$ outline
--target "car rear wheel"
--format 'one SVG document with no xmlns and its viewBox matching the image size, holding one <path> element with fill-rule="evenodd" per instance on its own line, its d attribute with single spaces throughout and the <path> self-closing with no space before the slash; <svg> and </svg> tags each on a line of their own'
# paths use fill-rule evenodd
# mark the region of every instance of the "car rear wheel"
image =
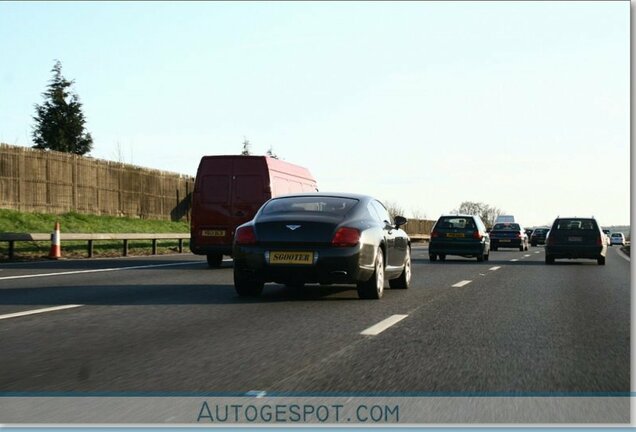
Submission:
<svg viewBox="0 0 636 432">
<path fill-rule="evenodd" d="M 384 288 L 384 263 L 382 249 L 377 249 L 373 275 L 366 281 L 359 281 L 357 284 L 357 288 L 358 294 L 361 299 L 379 299 L 382 297 Z"/>
<path fill-rule="evenodd" d="M 211 268 L 216 268 L 221 267 L 223 255 L 221 254 L 207 254 L 207 257 L 206 255 L 208 266 Z"/>
<path fill-rule="evenodd" d="M 437 255 L 435 254 L 429 254 L 429 258 L 430 262 L 433 262 L 437 260 Z"/>
<path fill-rule="evenodd" d="M 411 275 L 411 263 L 410 248 L 407 248 L 406 255 L 404 263 L 404 269 L 398 278 L 389 280 L 389 286 L 393 289 L 408 289 L 410 285 Z"/>
<path fill-rule="evenodd" d="M 264 285 L 264 283 L 246 275 L 240 268 L 234 267 L 234 283 L 235 289 L 239 296 L 257 297 L 261 295 Z"/>
<path fill-rule="evenodd" d="M 603 256 L 599 256 L 597 259 L 597 264 L 600 265 L 605 265 L 605 257 Z"/>
<path fill-rule="evenodd" d="M 445 254 L 441 254 L 439 255 L 440 261 L 444 261 L 446 260 L 446 256 Z"/>
<path fill-rule="evenodd" d="M 483 254 L 478 254 L 476 257 L 477 261 L 479 262 L 483 262 L 484 260 L 484 254 L 482 253 Z"/>
<path fill-rule="evenodd" d="M 531 242 L 531 246 L 536 247 L 537 246 L 537 242 Z"/>
<path fill-rule="evenodd" d="M 491 249 L 494 251 L 497 251 L 498 249 L 498 247 L 497 246 L 493 246 Z"/>
<path fill-rule="evenodd" d="M 522 243 L 519 248 L 519 251 L 524 251 L 525 249 L 524 245 Z"/>
<path fill-rule="evenodd" d="M 548 264 L 554 264 L 555 260 L 554 257 L 551 256 L 546 254 L 545 259 L 545 263 Z"/>
</svg>

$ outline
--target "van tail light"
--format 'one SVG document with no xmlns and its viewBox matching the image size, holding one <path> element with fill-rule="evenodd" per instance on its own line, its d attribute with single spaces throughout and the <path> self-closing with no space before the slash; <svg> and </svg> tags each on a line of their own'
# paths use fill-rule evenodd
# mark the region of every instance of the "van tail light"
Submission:
<svg viewBox="0 0 636 432">
<path fill-rule="evenodd" d="M 236 244 L 241 245 L 250 245 L 256 243 L 256 236 L 254 230 L 252 226 L 244 226 L 246 227 L 241 227 L 236 231 L 235 238 Z"/>
<path fill-rule="evenodd" d="M 598 246 L 602 246 L 603 245 L 601 236 L 597 237 L 596 241 L 596 245 Z"/>
<path fill-rule="evenodd" d="M 479 231 L 474 231 L 472 235 L 472 238 L 476 240 L 481 240 L 483 236 L 481 234 Z"/>
<path fill-rule="evenodd" d="M 432 230 L 430 238 L 431 237 L 432 238 L 436 238 L 440 237 L 440 233 L 437 231 L 433 231 Z"/>
<path fill-rule="evenodd" d="M 521 238 L 521 233 L 516 233 L 516 238 L 519 239 Z"/>
<path fill-rule="evenodd" d="M 360 231 L 355 228 L 346 227 L 342 227 L 337 230 L 332 239 L 332 246 L 339 247 L 350 247 L 358 245 L 360 238 Z"/>
</svg>

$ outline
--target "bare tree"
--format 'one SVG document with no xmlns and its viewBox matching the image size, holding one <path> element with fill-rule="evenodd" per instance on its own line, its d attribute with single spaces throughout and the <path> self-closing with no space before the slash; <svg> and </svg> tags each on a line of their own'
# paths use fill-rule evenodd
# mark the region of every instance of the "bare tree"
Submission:
<svg viewBox="0 0 636 432">
<path fill-rule="evenodd" d="M 266 155 L 275 159 L 279 159 L 278 154 L 277 156 L 274 152 L 273 154 L 273 149 L 270 145 L 270 148 L 267 150 Z"/>
<path fill-rule="evenodd" d="M 383 203 L 386 208 L 392 219 L 395 219 L 396 216 L 404 216 L 405 212 L 403 208 L 397 203 L 393 201 L 384 201 Z"/>
<path fill-rule="evenodd" d="M 486 225 L 490 227 L 494 225 L 494 222 L 498 216 L 504 212 L 500 209 L 481 202 L 464 201 L 460 205 L 458 209 L 452 210 L 452 213 L 473 215 L 478 215 Z"/>
<path fill-rule="evenodd" d="M 241 153 L 241 155 L 251 155 L 251 150 L 250 152 L 251 143 L 246 139 L 248 138 L 244 137 L 243 145 L 243 149 Z"/>
</svg>

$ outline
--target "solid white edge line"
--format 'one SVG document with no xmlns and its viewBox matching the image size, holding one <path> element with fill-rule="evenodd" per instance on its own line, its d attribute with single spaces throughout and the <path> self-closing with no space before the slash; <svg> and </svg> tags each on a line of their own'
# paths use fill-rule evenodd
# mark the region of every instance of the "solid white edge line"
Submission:
<svg viewBox="0 0 636 432">
<path fill-rule="evenodd" d="M 101 269 L 83 270 L 63 272 L 49 273 L 40 274 L 24 275 L 0 277 L 0 281 L 5 280 L 23 279 L 32 278 L 56 276 L 80 274 L 91 273 L 107 272 L 129 270 L 136 269 L 151 268 L 173 266 L 186 265 L 198 263 L 202 261 L 189 261 L 191 262 L 161 264 L 138 266 L 131 266 L 112 268 Z"/>
<path fill-rule="evenodd" d="M 617 254 L 624 259 L 629 262 L 631 262 L 631 258 L 628 256 L 623 252 L 620 249 L 616 249 Z"/>
<path fill-rule="evenodd" d="M 39 309 L 19 312 L 2 315 L 0 315 L 0 320 L 31 315 L 36 314 L 49 312 L 75 308 L 83 306 L 84 305 L 62 305 L 64 306 L 59 306 Z"/>
<path fill-rule="evenodd" d="M 488 270 L 495 271 L 501 268 L 500 266 L 494 266 L 496 267 L 492 267 Z"/>
<path fill-rule="evenodd" d="M 459 282 L 451 286 L 454 287 L 462 287 L 472 282 L 471 280 L 463 280 Z"/>
<path fill-rule="evenodd" d="M 370 335 L 374 336 L 382 332 L 388 328 L 394 325 L 408 316 L 409 315 L 403 315 L 397 314 L 392 316 L 362 331 L 360 334 L 365 335 Z"/>
</svg>

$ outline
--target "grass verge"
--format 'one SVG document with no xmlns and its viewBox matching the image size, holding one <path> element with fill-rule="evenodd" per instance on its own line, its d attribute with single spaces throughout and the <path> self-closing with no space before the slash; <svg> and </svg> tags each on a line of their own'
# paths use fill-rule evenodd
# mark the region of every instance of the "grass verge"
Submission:
<svg viewBox="0 0 636 432">
<path fill-rule="evenodd" d="M 58 215 L 39 213 L 25 213 L 12 210 L 0 209 L 0 233 L 48 233 L 53 231 L 55 222 L 59 220 L 61 227 L 61 232 L 76 233 L 189 233 L 189 224 L 185 222 L 178 222 L 80 214 L 74 212 Z M 51 242 L 15 242 L 14 260 L 26 260 L 39 259 L 48 257 Z M 94 257 L 113 257 L 122 255 L 123 247 L 123 241 L 94 241 Z M 62 256 L 66 258 L 78 258 L 87 256 L 87 242 L 62 242 Z M 152 241 L 129 241 L 129 255 L 149 255 L 152 251 Z M 157 254 L 178 253 L 178 240 L 164 240 L 157 243 Z M 0 242 L 0 260 L 8 260 L 8 242 Z M 184 240 L 184 251 L 190 250 L 188 242 Z"/>
</svg>

